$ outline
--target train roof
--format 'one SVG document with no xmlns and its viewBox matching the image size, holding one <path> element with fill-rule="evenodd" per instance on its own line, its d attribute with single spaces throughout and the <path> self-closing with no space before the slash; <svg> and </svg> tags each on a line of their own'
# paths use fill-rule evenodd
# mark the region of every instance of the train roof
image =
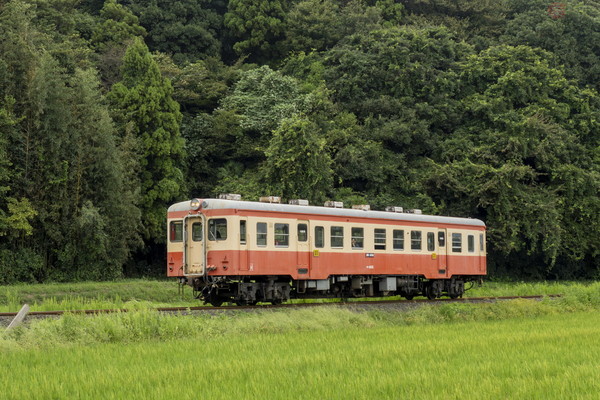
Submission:
<svg viewBox="0 0 600 400">
<path fill-rule="evenodd" d="M 202 199 L 202 209 L 208 210 L 223 209 L 230 209 L 289 213 L 345 217 L 366 218 L 405 221 L 440 224 L 467 225 L 472 226 L 485 227 L 485 223 L 479 219 L 441 216 L 418 214 L 389 212 L 385 211 L 367 211 L 343 208 L 337 208 L 318 206 L 305 206 L 271 203 L 216 199 Z M 190 201 L 185 201 L 171 205 L 168 210 L 170 212 L 185 211 L 191 211 Z"/>
</svg>

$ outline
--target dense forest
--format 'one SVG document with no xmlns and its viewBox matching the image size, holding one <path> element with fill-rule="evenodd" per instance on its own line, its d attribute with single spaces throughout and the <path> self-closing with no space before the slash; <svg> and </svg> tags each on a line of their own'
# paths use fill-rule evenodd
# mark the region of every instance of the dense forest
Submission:
<svg viewBox="0 0 600 400">
<path fill-rule="evenodd" d="M 600 1 L 485 0 L 0 0 L 0 283 L 109 279 L 125 276 L 160 275 L 164 270 L 165 213 L 169 204 L 193 197 L 212 197 L 219 193 L 239 193 L 248 201 L 266 195 L 309 199 L 313 205 L 329 199 L 381 208 L 392 205 L 423 209 L 425 213 L 480 218 L 488 225 L 489 272 L 494 276 L 543 279 L 600 278 Z"/>
</svg>

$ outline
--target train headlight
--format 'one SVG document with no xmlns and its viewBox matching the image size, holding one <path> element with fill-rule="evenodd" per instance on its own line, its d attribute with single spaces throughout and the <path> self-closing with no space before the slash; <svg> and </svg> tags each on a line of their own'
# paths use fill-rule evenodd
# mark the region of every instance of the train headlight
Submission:
<svg viewBox="0 0 600 400">
<path fill-rule="evenodd" d="M 190 201 L 190 206 L 192 210 L 198 210 L 201 206 L 201 201 L 198 199 L 194 199 Z"/>
</svg>

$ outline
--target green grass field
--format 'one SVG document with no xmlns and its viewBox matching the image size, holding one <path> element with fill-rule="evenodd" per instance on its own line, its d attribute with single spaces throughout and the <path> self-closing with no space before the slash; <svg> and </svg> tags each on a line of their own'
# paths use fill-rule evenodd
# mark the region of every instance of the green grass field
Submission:
<svg viewBox="0 0 600 400">
<path fill-rule="evenodd" d="M 287 318 L 298 320 L 291 329 L 273 323 L 281 317 L 280 312 L 262 315 L 230 317 L 219 322 L 231 321 L 238 329 L 215 331 L 170 332 L 168 339 L 145 339 L 133 342 L 40 344 L 18 348 L 11 346 L 8 341 L 0 342 L 1 398 L 8 399 L 193 399 L 464 399 L 596 399 L 600 390 L 600 362 L 600 313 L 593 311 L 479 322 L 453 322 L 396 326 L 361 315 L 330 315 L 332 322 L 327 323 L 327 313 L 313 309 Z M 85 324 L 79 316 L 66 323 Z M 249 328 L 247 333 L 239 332 L 242 327 Z"/>
</svg>

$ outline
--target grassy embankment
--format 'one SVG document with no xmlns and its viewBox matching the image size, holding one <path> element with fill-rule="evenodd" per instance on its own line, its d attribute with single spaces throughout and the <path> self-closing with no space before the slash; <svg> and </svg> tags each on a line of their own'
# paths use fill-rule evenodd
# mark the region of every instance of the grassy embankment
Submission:
<svg viewBox="0 0 600 400">
<path fill-rule="evenodd" d="M 594 399 L 600 390 L 598 356 L 600 349 L 600 283 L 585 285 L 571 284 L 562 288 L 565 297 L 540 301 L 521 300 L 483 304 L 448 304 L 421 307 L 407 311 L 378 311 L 356 312 L 344 307 L 182 317 L 163 315 L 142 307 L 138 311 L 92 317 L 66 315 L 59 319 L 38 321 L 10 332 L 0 333 L 0 384 L 3 389 L 0 398 L 139 398 L 150 399 L 173 398 L 315 398 L 355 399 L 366 398 L 453 398 Z"/>
<path fill-rule="evenodd" d="M 25 284 L 10 286 L 0 286 L 0 312 L 17 312 L 25 302 L 29 304 L 32 311 L 91 309 L 136 308 L 147 306 L 159 307 L 164 306 L 197 306 L 202 304 L 194 299 L 190 287 L 185 287 L 183 295 L 179 294 L 176 282 L 172 280 L 166 281 L 138 280 L 124 280 L 115 282 L 92 282 L 33 285 Z M 579 283 L 561 282 L 552 283 L 546 282 L 526 283 L 487 282 L 483 286 L 475 285 L 472 290 L 466 292 L 465 297 L 555 294 L 560 294 L 580 285 Z M 331 302 L 340 300 L 319 300 Z"/>
</svg>

